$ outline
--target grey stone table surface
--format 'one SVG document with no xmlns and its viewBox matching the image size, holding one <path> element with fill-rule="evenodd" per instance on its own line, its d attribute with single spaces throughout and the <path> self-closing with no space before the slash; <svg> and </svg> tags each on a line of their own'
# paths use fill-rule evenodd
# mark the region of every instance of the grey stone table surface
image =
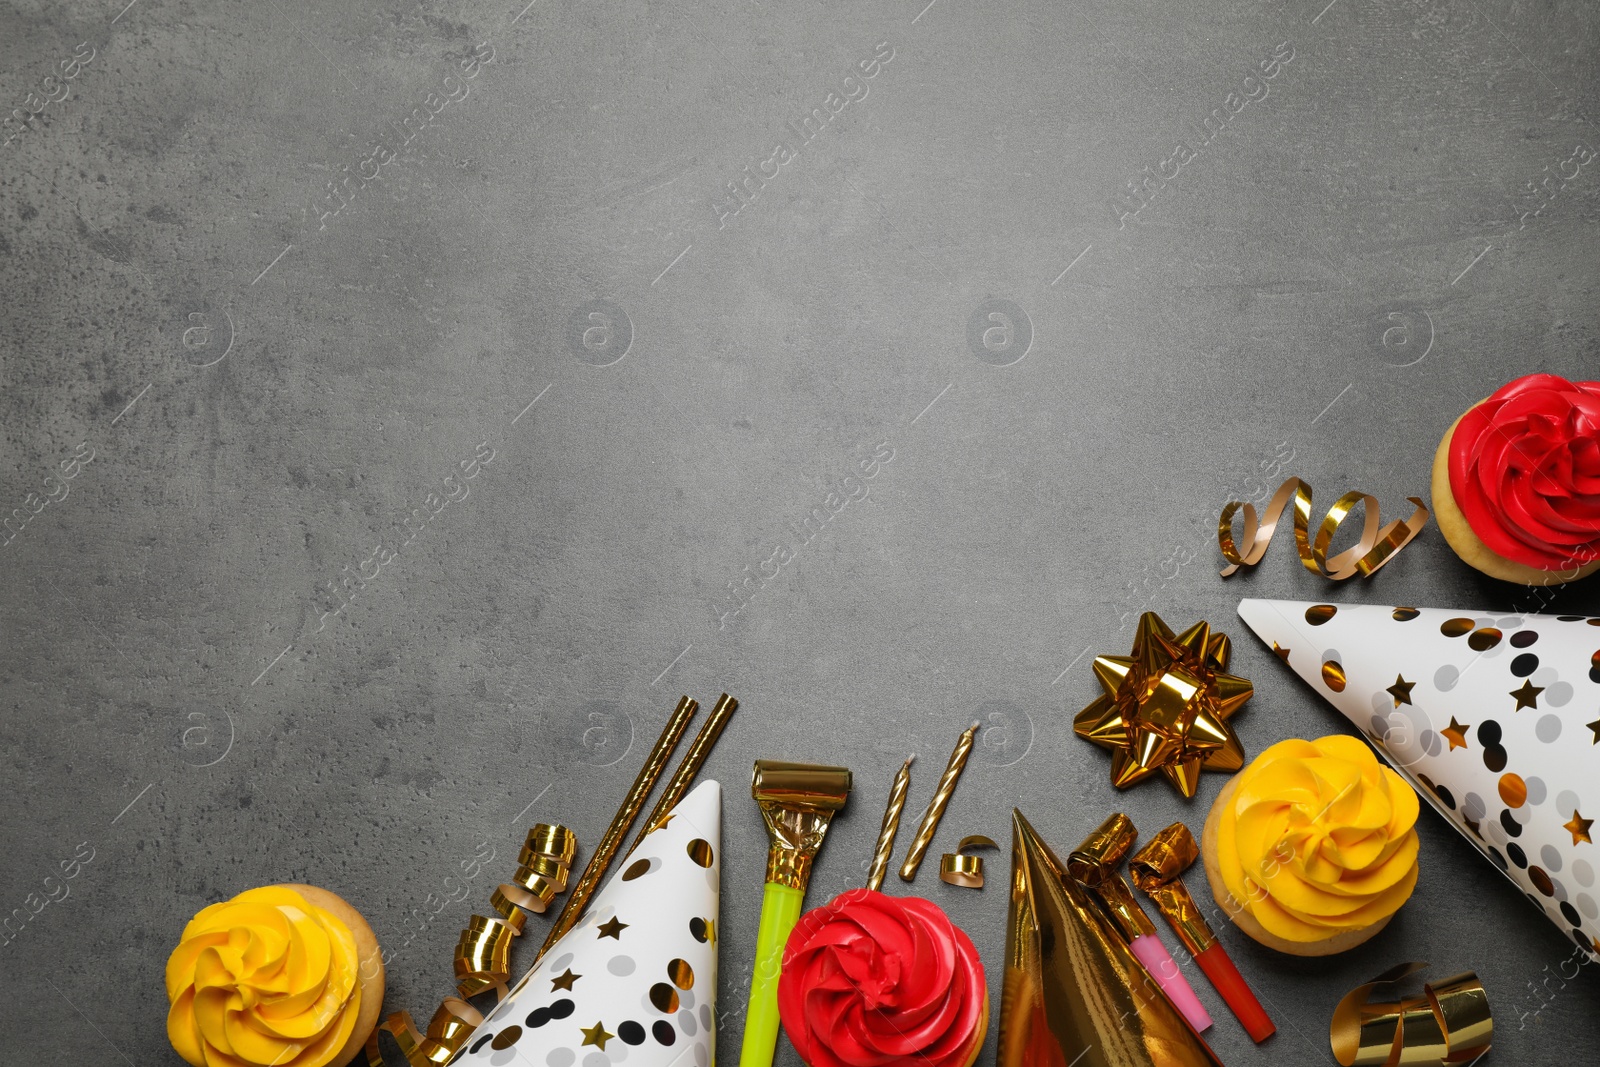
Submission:
<svg viewBox="0 0 1600 1067">
<path fill-rule="evenodd" d="M 737 1062 L 766 845 L 744 782 L 757 756 L 850 764 L 857 790 L 817 865 L 813 902 L 860 883 L 891 776 L 909 751 L 921 754 L 910 806 L 919 811 L 959 730 L 976 717 L 987 727 L 933 851 L 978 831 L 1007 841 L 1013 805 L 1064 846 L 1119 808 L 1149 831 L 1181 817 L 1196 827 L 1226 777 L 1211 775 L 1190 804 L 1159 783 L 1115 793 L 1103 753 L 1071 736 L 1071 716 L 1093 697 L 1092 655 L 1125 652 L 1140 610 L 1228 629 L 1257 695 L 1236 721 L 1248 750 L 1346 727 L 1236 621 L 1242 595 L 1517 611 L 1527 596 L 1466 569 L 1432 529 L 1373 580 L 1332 586 L 1276 546 L 1255 574 L 1223 582 L 1213 528 L 1222 502 L 1293 472 L 1315 485 L 1320 505 L 1357 486 L 1397 511 L 1423 493 L 1438 437 L 1462 409 L 1519 373 L 1598 376 L 1596 110 L 1598 9 L 1579 0 L 1219 0 L 1194 4 L 948 0 L 620 5 L 544 0 L 227 4 L 194 0 L 13 1 L 0 8 L 0 338 L 0 488 L 12 522 L 0 559 L 3 910 L 23 917 L 0 947 L 5 1062 L 169 1064 L 162 963 L 194 910 L 259 883 L 310 880 L 350 898 L 392 951 L 388 1007 L 425 1015 L 450 988 L 450 949 L 499 868 L 435 916 L 446 879 L 486 841 L 509 863 L 528 823 L 560 819 L 593 845 L 679 693 L 743 703 L 705 772 L 726 784 L 719 1016 L 723 1063 Z M 1221 935 L 1281 1026 L 1257 1049 L 1202 982 L 1216 1050 L 1228 1064 L 1330 1063 L 1326 1023 L 1342 993 L 1397 961 L 1479 971 L 1498 1015 L 1494 1063 L 1575 1062 L 1600 1044 L 1595 968 L 1572 972 L 1569 943 L 1435 814 L 1424 810 L 1417 894 L 1379 940 L 1321 962 L 1281 957 L 1228 928 Z M 925 872 L 916 884 L 974 935 L 998 1001 L 1006 896 L 946 887 Z M 40 912 L 27 903 L 80 845 L 93 857 Z M 1560 590 L 1549 610 L 1595 608 L 1594 583 Z"/>
</svg>

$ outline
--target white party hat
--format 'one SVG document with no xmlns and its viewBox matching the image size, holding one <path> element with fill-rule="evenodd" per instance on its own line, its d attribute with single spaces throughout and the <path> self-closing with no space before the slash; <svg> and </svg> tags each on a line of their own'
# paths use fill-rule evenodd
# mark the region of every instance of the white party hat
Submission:
<svg viewBox="0 0 1600 1067">
<path fill-rule="evenodd" d="M 1600 617 L 1490 614 L 1474 611 L 1245 599 L 1238 608 L 1241 618 L 1295 671 L 1357 726 L 1387 761 L 1416 784 L 1419 793 L 1504 873 L 1568 936 L 1593 957 L 1600 960 L 1600 845 L 1591 840 L 1591 824 L 1600 814 Z"/>
<path fill-rule="evenodd" d="M 619 870 L 591 902 L 583 920 L 557 942 L 483 1022 L 456 1063 L 545 1067 L 672 1067 L 709 1067 L 714 1057 L 720 874 L 721 786 L 706 780 L 681 800 L 666 819 L 618 863 Z"/>
</svg>

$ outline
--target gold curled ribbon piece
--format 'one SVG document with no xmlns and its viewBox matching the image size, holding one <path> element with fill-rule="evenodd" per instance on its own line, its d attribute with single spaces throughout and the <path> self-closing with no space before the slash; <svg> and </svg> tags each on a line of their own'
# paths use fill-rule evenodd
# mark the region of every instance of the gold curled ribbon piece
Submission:
<svg viewBox="0 0 1600 1067">
<path fill-rule="evenodd" d="M 969 835 L 960 841 L 956 852 L 943 854 L 941 858 L 940 877 L 942 881 L 955 886 L 970 888 L 982 888 L 985 882 L 983 857 L 965 855 L 967 850 L 977 848 L 999 848 L 998 844 L 984 835 Z"/>
<path fill-rule="evenodd" d="M 409 1013 L 402 1011 L 391 1014 L 373 1031 L 366 1044 L 366 1053 L 370 1067 L 383 1067 L 383 1060 L 378 1047 L 378 1034 L 383 1031 L 391 1032 L 410 1067 L 442 1067 L 453 1059 L 468 1042 L 472 1034 L 483 1021 L 484 1016 L 464 1000 L 451 997 L 445 999 L 430 1021 L 425 1034 L 419 1033 Z"/>
<path fill-rule="evenodd" d="M 1242 567 L 1252 567 L 1261 561 L 1284 511 L 1292 500 L 1294 536 L 1300 560 L 1307 570 L 1336 581 L 1375 573 L 1423 530 L 1431 513 L 1419 497 L 1406 498 L 1416 507 L 1409 519 L 1397 520 L 1380 528 L 1379 505 L 1375 498 L 1359 491 L 1347 492 L 1337 500 L 1320 525 L 1314 541 L 1310 539 L 1311 486 L 1294 476 L 1282 483 L 1266 506 L 1265 517 L 1259 522 L 1254 504 L 1234 500 L 1225 506 L 1218 521 L 1218 544 L 1229 565 L 1220 572 L 1223 577 L 1230 577 Z M 1336 532 L 1357 504 L 1364 504 L 1363 532 L 1355 545 L 1330 559 L 1326 555 Z M 1242 554 L 1233 538 L 1233 519 L 1242 507 L 1244 520 Z"/>
<path fill-rule="evenodd" d="M 1345 996 L 1336 1008 L 1330 1026 L 1330 1046 L 1341 1067 L 1437 1067 L 1474 1062 L 1490 1050 L 1493 1033 L 1493 1019 L 1484 988 L 1474 972 L 1468 971 L 1423 986 L 1420 994 L 1401 995 L 1400 986 L 1404 979 L 1428 967 L 1426 963 L 1405 963 L 1390 969 Z"/>
<path fill-rule="evenodd" d="M 425 1032 L 419 1032 L 410 1013 L 402 1010 L 389 1015 L 372 1033 L 364 1046 L 369 1067 L 385 1067 L 378 1034 L 389 1031 L 410 1067 L 443 1067 L 457 1055 L 483 1020 L 483 1015 L 463 998 L 493 991 L 502 1000 L 508 993 L 511 945 L 524 930 L 528 912 L 543 913 L 555 895 L 564 890 L 577 845 L 575 835 L 565 826 L 540 823 L 529 829 L 512 882 L 499 884 L 489 899 L 496 916 L 472 915 L 461 933 L 454 952 L 453 969 L 460 997 L 447 997 L 434 1014 Z"/>
</svg>

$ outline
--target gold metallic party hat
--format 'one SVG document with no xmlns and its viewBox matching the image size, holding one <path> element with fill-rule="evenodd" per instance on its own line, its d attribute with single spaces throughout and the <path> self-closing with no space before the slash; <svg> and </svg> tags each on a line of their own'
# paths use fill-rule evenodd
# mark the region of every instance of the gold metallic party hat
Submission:
<svg viewBox="0 0 1600 1067">
<path fill-rule="evenodd" d="M 1014 810 L 1011 897 L 1007 931 L 1006 966 L 999 1026 L 998 1067 L 1221 1067 L 1207 1045 L 1189 1026 L 1102 917 L 1083 889 L 1065 874 L 1065 867 L 1022 815 Z"/>
</svg>

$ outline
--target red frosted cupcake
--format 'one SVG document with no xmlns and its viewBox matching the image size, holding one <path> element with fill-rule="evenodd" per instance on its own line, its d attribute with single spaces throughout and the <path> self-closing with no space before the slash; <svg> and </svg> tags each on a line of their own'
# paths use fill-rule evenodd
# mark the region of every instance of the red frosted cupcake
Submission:
<svg viewBox="0 0 1600 1067">
<path fill-rule="evenodd" d="M 932 902 L 918 898 L 895 898 L 867 889 L 855 889 L 806 914 L 792 931 L 786 947 L 777 997 L 785 1033 L 809 1067 L 970 1067 L 982 1046 L 990 1017 L 986 982 L 980 958 L 970 939 Z"/>
<path fill-rule="evenodd" d="M 1432 485 L 1435 514 L 1442 533 L 1461 559 L 1494 578 L 1530 585 L 1546 585 L 1572 581 L 1600 570 L 1600 382 L 1570 382 L 1554 375 L 1536 374 L 1513 380 L 1461 416 L 1446 433 L 1435 456 Z"/>
</svg>

